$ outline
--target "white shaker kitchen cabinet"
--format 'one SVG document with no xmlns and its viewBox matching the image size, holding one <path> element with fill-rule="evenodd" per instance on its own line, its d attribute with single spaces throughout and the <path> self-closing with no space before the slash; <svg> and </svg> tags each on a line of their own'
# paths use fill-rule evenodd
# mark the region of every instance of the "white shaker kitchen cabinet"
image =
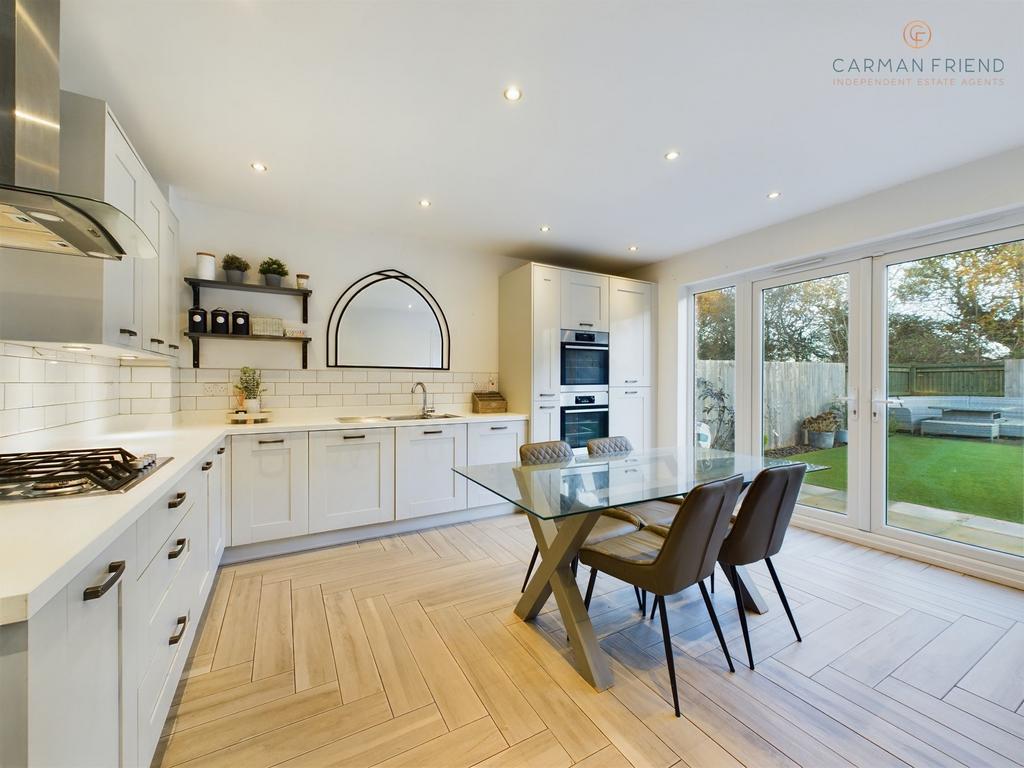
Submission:
<svg viewBox="0 0 1024 768">
<path fill-rule="evenodd" d="M 308 533 L 308 436 L 306 432 L 236 435 L 231 438 L 231 531 L 232 546 L 302 535 Z"/>
<path fill-rule="evenodd" d="M 610 325 L 609 360 L 609 386 L 646 387 L 651 385 L 652 371 L 652 304 L 653 284 L 613 277 L 610 280 L 609 316 Z"/>
<path fill-rule="evenodd" d="M 611 387 L 609 391 L 609 434 L 615 436 L 624 436 L 629 439 L 635 450 L 650 450 L 653 446 L 653 416 L 651 392 L 650 387 Z"/>
<path fill-rule="evenodd" d="M 309 532 L 314 533 L 395 520 L 395 431 L 392 427 L 360 430 L 339 430 L 311 432 L 309 436 Z"/>
<path fill-rule="evenodd" d="M 206 474 L 207 484 L 207 500 L 209 561 L 211 573 L 215 572 L 221 560 L 228 536 L 228 516 L 226 488 L 226 460 L 227 444 L 217 448 L 203 465 L 203 470 Z"/>
<path fill-rule="evenodd" d="M 590 273 L 561 270 L 561 329 L 609 331 L 609 277 Z"/>
<path fill-rule="evenodd" d="M 515 462 L 519 460 L 519 448 L 526 440 L 526 422 L 502 421 L 503 422 L 482 423 L 474 422 L 467 425 L 468 437 L 468 465 Z M 476 483 L 467 482 L 467 507 L 472 508 L 505 502 L 506 500 L 484 489 Z"/>
<path fill-rule="evenodd" d="M 161 264 L 159 259 L 139 260 L 136 266 L 137 275 L 136 290 L 141 290 L 142 302 L 142 335 L 141 348 L 153 352 L 166 353 L 168 340 L 162 336 L 160 295 L 161 279 Z M 155 182 L 147 177 L 142 183 L 142 198 L 140 202 L 136 221 L 161 256 L 167 248 L 162 240 L 164 233 L 166 209 Z"/>
<path fill-rule="evenodd" d="M 550 402 L 537 402 L 533 404 L 531 415 L 531 422 L 529 442 L 541 442 L 561 439 L 561 431 L 560 408 L 558 401 Z"/>
<path fill-rule="evenodd" d="M 28 652 L 20 658 L 6 657 L 3 664 L 27 664 L 26 676 L 18 683 L 26 686 L 23 713 L 7 701 L 10 695 L 20 698 L 16 686 L 0 685 L 3 719 L 27 716 L 33 727 L 19 730 L 18 737 L 28 739 L 24 747 L 10 743 L 4 744 L 0 753 L 5 765 L 27 764 L 57 768 L 63 766 L 120 766 L 122 754 L 135 755 L 135 650 L 130 639 L 128 612 L 133 609 L 137 566 L 136 530 L 133 525 L 28 621 Z M 26 760 L 11 759 L 11 748 L 22 752 Z"/>
<path fill-rule="evenodd" d="M 467 464 L 467 424 L 428 424 L 396 428 L 396 474 L 395 519 L 407 519 L 464 509 L 466 505 L 467 480 L 452 471 L 453 467 Z"/>
<path fill-rule="evenodd" d="M 561 382 L 561 331 L 560 318 L 562 270 L 534 264 L 532 280 L 533 376 L 533 401 L 542 400 L 558 401 Z"/>
<path fill-rule="evenodd" d="M 177 358 L 184 328 L 179 317 L 179 298 L 182 286 L 179 270 L 180 262 L 178 250 L 179 240 L 179 223 L 175 215 L 167 208 L 164 218 L 164 228 L 161 234 L 159 266 L 160 280 L 159 290 L 160 324 L 159 337 L 167 342 L 160 351 Z"/>
</svg>

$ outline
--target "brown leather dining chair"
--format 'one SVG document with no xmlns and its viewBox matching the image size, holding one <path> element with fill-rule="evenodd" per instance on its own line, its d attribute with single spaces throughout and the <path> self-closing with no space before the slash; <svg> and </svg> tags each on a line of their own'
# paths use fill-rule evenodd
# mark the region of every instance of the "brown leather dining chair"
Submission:
<svg viewBox="0 0 1024 768">
<path fill-rule="evenodd" d="M 806 464 L 795 464 L 764 469 L 755 478 L 749 487 L 731 530 L 722 545 L 717 561 L 728 574 L 736 595 L 737 606 L 750 669 L 754 670 L 754 665 L 743 597 L 743 588 L 738 578 L 737 567 L 754 563 L 764 560 L 798 641 L 803 641 L 771 558 L 780 551 L 797 499 L 806 470 Z"/>
<path fill-rule="evenodd" d="M 724 636 L 712 603 L 703 582 L 713 571 L 717 555 L 728 531 L 729 520 L 742 488 L 742 475 L 696 486 L 685 498 L 668 530 L 656 531 L 648 528 L 593 544 L 587 543 L 580 550 L 580 561 L 592 569 L 584 604 L 589 606 L 594 580 L 600 571 L 652 593 L 660 613 L 664 644 L 676 717 L 681 716 L 665 597 L 679 592 L 694 584 L 698 585 L 730 670 L 734 669 Z"/>
<path fill-rule="evenodd" d="M 586 539 L 586 543 L 593 543 L 634 532 L 641 528 L 642 524 L 636 517 L 621 509 L 613 508 L 604 511 Z M 531 465 L 567 463 L 573 460 L 574 454 L 570 445 L 563 440 L 522 444 L 519 449 L 521 465 Z M 535 546 L 522 587 L 521 592 L 525 591 L 539 554 L 539 548 Z M 573 570 L 575 574 L 577 561 L 573 559 Z"/>
<path fill-rule="evenodd" d="M 670 499 L 647 501 L 629 505 L 627 510 L 642 522 L 643 526 L 670 526 L 682 500 L 680 497 Z M 631 442 L 626 436 L 611 436 L 604 438 L 597 438 L 588 441 L 587 445 L 588 455 L 592 457 L 605 457 L 628 456 L 634 449 Z"/>
</svg>

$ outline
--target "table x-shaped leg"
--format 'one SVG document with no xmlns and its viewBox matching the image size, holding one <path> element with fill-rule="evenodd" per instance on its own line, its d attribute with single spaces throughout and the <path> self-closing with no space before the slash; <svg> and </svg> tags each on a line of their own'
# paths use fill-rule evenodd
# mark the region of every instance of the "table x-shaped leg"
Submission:
<svg viewBox="0 0 1024 768">
<path fill-rule="evenodd" d="M 600 511 L 568 516 L 558 521 L 544 520 L 528 513 L 528 516 L 540 554 L 540 561 L 514 611 L 524 621 L 535 618 L 553 591 L 573 649 L 578 673 L 598 690 L 604 690 L 612 684 L 611 672 L 603 652 L 600 647 L 577 583 L 570 566 L 572 560 L 600 517 Z"/>
</svg>

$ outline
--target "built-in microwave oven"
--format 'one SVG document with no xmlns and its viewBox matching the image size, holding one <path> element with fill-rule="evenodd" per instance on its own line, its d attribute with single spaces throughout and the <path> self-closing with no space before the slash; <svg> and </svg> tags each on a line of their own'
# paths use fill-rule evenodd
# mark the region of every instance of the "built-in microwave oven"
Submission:
<svg viewBox="0 0 1024 768">
<path fill-rule="evenodd" d="M 561 336 L 561 383 L 563 392 L 592 390 L 609 386 L 609 336 L 607 332 L 563 330 Z"/>
<path fill-rule="evenodd" d="M 581 392 L 564 392 L 561 396 L 561 412 L 560 425 L 561 439 L 574 448 L 584 448 L 589 440 L 608 437 L 609 423 L 609 397 L 607 389 L 601 391 Z"/>
</svg>

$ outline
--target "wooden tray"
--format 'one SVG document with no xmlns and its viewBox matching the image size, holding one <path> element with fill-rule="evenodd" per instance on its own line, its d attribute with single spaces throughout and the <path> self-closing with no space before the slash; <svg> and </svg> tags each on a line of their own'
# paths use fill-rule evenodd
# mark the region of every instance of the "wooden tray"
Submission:
<svg viewBox="0 0 1024 768">
<path fill-rule="evenodd" d="M 472 409 L 474 413 L 505 413 L 507 410 L 507 403 L 504 397 L 498 392 L 474 392 L 472 395 Z"/>
<path fill-rule="evenodd" d="M 271 410 L 263 410 L 257 415 L 250 414 L 243 412 L 240 413 L 233 411 L 227 413 L 229 423 L 236 424 L 260 424 L 269 422 L 272 414 Z"/>
</svg>

